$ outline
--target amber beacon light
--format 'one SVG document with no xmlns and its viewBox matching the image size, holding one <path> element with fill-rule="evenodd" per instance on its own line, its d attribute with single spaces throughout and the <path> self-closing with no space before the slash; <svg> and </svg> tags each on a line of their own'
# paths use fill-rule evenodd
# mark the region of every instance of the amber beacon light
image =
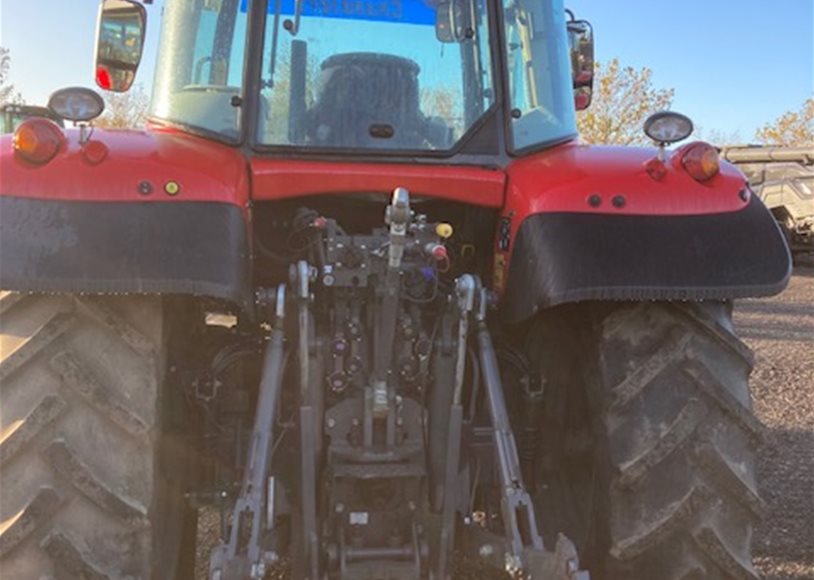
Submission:
<svg viewBox="0 0 814 580">
<path fill-rule="evenodd" d="M 703 182 L 708 181 L 720 173 L 720 159 L 718 151 L 709 144 L 700 142 L 689 146 L 683 154 L 681 161 L 684 168 L 696 181 Z"/>
<path fill-rule="evenodd" d="M 65 140 L 64 134 L 59 126 L 51 120 L 44 118 L 30 118 L 22 123 L 14 133 L 13 146 L 15 153 L 28 162 L 38 165 L 46 164 L 54 158 L 60 150 Z"/>
</svg>

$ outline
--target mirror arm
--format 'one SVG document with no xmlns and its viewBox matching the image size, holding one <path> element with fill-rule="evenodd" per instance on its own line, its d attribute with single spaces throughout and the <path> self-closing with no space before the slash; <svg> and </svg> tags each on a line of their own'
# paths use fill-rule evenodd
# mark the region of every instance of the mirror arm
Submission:
<svg viewBox="0 0 814 580">
<path fill-rule="evenodd" d="M 274 78 L 276 70 L 276 61 L 279 36 L 279 23 L 281 15 L 281 0 L 275 0 L 275 10 L 270 52 L 269 59 L 269 68 L 268 72 L 269 76 L 268 84 L 264 83 L 262 88 L 272 88 L 274 84 Z"/>
<path fill-rule="evenodd" d="M 449 13 L 451 30 L 453 39 L 457 42 L 460 42 L 458 31 L 458 26 L 456 10 L 457 4 L 456 5 L 457 0 L 451 0 Z"/>
<path fill-rule="evenodd" d="M 297 35 L 299 30 L 302 8 L 303 0 L 295 0 L 295 11 L 293 23 L 289 18 L 283 23 L 283 27 L 293 36 Z"/>
</svg>

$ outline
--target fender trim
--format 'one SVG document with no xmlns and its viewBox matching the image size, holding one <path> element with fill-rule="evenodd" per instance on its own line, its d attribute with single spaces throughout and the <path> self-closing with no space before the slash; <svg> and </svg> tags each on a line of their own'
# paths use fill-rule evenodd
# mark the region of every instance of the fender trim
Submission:
<svg viewBox="0 0 814 580">
<path fill-rule="evenodd" d="M 774 295 L 785 289 L 791 275 L 791 257 L 784 239 L 770 213 L 756 196 L 752 196 L 748 205 L 740 211 L 713 215 L 674 216 L 611 215 L 579 213 L 542 213 L 529 216 L 520 226 L 510 264 L 507 287 L 501 307 L 501 316 L 506 323 L 520 323 L 542 309 L 561 304 L 593 300 L 635 301 L 646 300 L 721 300 Z"/>
<path fill-rule="evenodd" d="M 243 308 L 251 308 L 250 259 L 246 224 L 241 208 L 233 204 L 210 202 L 172 203 L 118 202 L 75 202 L 9 197 L 0 197 L 0 288 L 17 292 L 76 293 L 192 294 L 228 300 Z"/>
</svg>

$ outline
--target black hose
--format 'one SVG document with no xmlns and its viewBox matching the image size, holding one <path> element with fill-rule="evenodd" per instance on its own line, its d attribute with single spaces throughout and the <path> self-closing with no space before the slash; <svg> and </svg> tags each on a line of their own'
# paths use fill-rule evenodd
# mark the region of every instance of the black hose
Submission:
<svg viewBox="0 0 814 580">
<path fill-rule="evenodd" d="M 477 401 L 479 395 L 480 383 L 480 366 L 478 357 L 473 348 L 470 346 L 467 351 L 472 365 L 472 387 L 471 396 L 469 404 L 469 421 L 473 421 L 475 416 Z"/>
</svg>

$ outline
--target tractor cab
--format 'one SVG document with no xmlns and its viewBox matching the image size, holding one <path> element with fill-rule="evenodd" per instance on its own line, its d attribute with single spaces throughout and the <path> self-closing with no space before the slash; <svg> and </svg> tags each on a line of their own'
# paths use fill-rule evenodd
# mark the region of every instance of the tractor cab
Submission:
<svg viewBox="0 0 814 580">
<path fill-rule="evenodd" d="M 247 143 L 257 151 L 291 151 L 335 155 L 359 154 L 449 157 L 457 153 L 494 156 L 571 140 L 576 134 L 575 109 L 589 106 L 593 69 L 593 44 L 590 25 L 574 19 L 559 0 L 392 0 L 351 2 L 304 0 L 168 0 L 165 7 L 151 112 L 152 120 L 231 143 Z M 97 60 L 97 82 L 107 90 L 127 90 L 138 62 L 132 48 L 141 46 L 147 16 L 142 6 L 123 0 L 109 0 L 103 4 Z M 123 55 L 117 62 L 108 55 Z"/>
</svg>

